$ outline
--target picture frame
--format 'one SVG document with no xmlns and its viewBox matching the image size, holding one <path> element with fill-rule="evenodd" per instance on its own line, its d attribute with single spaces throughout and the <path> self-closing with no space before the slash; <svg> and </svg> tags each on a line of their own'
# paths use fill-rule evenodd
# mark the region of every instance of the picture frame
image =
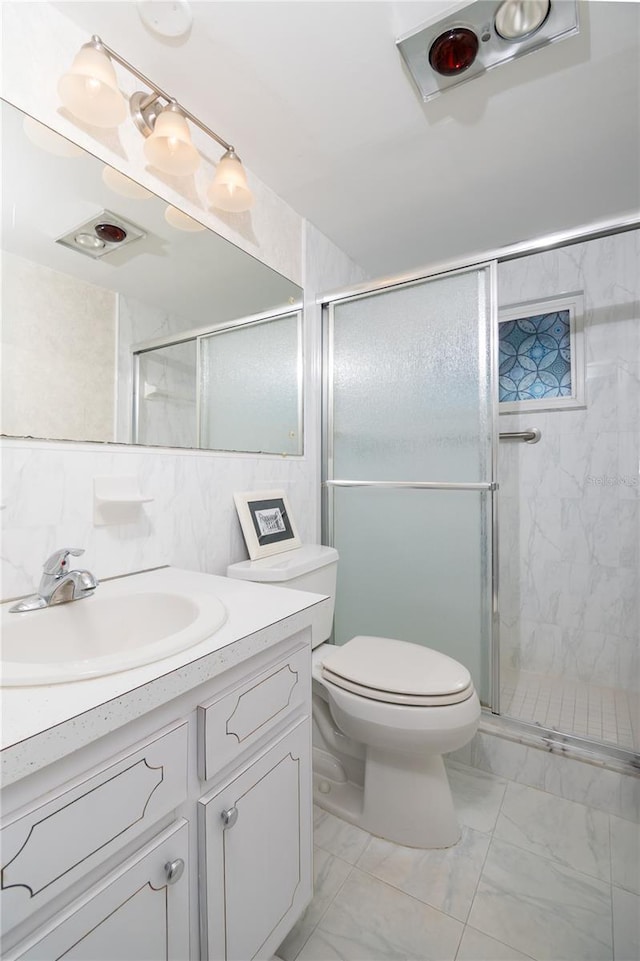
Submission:
<svg viewBox="0 0 640 961">
<path fill-rule="evenodd" d="M 544 411 L 581 408 L 585 405 L 584 299 L 582 291 L 569 294 L 506 306 L 499 310 L 499 413 L 518 413 L 528 411 Z"/>
<path fill-rule="evenodd" d="M 292 550 L 301 546 L 297 531 L 286 494 L 281 490 L 236 492 L 233 496 L 248 553 L 251 560 L 255 560 L 275 554 Z"/>
</svg>

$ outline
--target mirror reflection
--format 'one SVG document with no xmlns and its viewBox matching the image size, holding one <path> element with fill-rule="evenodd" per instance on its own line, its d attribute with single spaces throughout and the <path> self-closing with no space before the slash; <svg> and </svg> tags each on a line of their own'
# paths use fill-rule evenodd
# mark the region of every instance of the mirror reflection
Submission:
<svg viewBox="0 0 640 961">
<path fill-rule="evenodd" d="M 2 101 L 2 434 L 13 436 L 293 454 L 302 454 L 301 393 L 301 288 L 116 171 Z"/>
</svg>

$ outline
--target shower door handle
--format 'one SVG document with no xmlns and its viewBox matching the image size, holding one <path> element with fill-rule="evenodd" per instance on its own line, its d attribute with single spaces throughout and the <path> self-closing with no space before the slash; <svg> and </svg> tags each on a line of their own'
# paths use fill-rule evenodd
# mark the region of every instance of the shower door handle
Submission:
<svg viewBox="0 0 640 961">
<path fill-rule="evenodd" d="M 331 479 L 323 482 L 326 487 L 362 487 L 394 489 L 442 490 L 461 491 L 493 491 L 498 489 L 497 483 L 489 482 L 449 482 L 427 481 L 400 481 Z"/>
</svg>

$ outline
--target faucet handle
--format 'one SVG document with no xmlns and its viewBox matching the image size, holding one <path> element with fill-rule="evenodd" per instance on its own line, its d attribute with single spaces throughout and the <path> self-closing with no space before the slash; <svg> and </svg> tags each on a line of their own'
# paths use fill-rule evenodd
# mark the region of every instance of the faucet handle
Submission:
<svg viewBox="0 0 640 961">
<path fill-rule="evenodd" d="M 66 573 L 67 565 L 67 559 L 69 555 L 78 556 L 84 554 L 84 549 L 67 548 L 58 550 L 48 558 L 43 567 L 43 572 L 48 575 L 57 576 Z"/>
</svg>

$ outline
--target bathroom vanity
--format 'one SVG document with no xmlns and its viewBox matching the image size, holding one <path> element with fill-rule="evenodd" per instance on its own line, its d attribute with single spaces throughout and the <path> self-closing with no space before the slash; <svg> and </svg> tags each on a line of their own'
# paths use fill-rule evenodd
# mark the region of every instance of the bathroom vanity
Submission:
<svg viewBox="0 0 640 961">
<path fill-rule="evenodd" d="M 109 961 L 270 958 L 301 913 L 312 895 L 311 713 L 310 650 L 311 629 L 329 601 L 315 595 L 167 568 L 100 585 L 104 596 L 148 591 L 197 591 L 217 597 L 227 609 L 227 619 L 215 634 L 168 658 L 122 672 L 75 682 L 3 689 L 2 889 L 0 893 L 3 959 L 103 959 Z"/>
</svg>

